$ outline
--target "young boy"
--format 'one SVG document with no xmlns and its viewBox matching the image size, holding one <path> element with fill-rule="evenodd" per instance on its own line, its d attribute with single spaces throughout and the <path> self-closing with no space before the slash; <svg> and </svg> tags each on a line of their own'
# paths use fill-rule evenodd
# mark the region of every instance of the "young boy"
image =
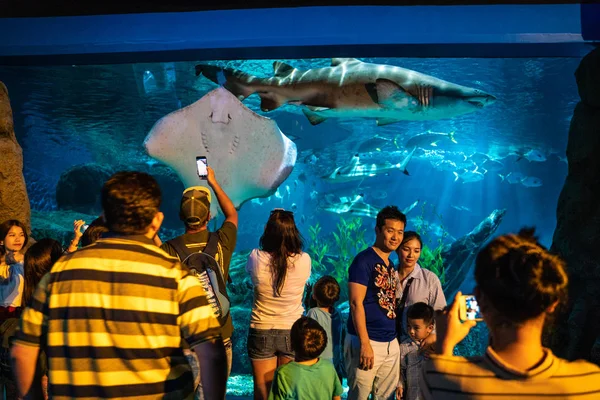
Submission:
<svg viewBox="0 0 600 400">
<path fill-rule="evenodd" d="M 313 319 L 306 317 L 302 317 L 293 324 L 290 332 L 292 348 L 295 353 L 295 360 L 278 368 L 276 372 L 268 399 L 272 400 L 307 399 L 323 400 L 327 399 L 340 400 L 343 390 L 336 372 L 331 362 L 318 358 L 327 345 L 327 338 L 325 330 Z"/>
<path fill-rule="evenodd" d="M 423 302 L 419 302 L 412 305 L 407 311 L 407 328 L 409 336 L 400 345 L 400 380 L 397 391 L 397 398 L 405 400 L 416 400 L 422 398 L 419 387 L 419 383 L 421 371 L 421 367 L 424 356 L 419 352 L 421 341 L 430 335 L 434 328 L 434 311 L 432 307 Z"/>
<path fill-rule="evenodd" d="M 317 302 L 317 307 L 313 307 L 307 312 L 307 316 L 317 321 L 324 329 L 328 337 L 327 345 L 320 358 L 332 362 L 340 375 L 343 368 L 341 345 L 342 331 L 342 319 L 340 314 L 335 307 L 335 303 L 339 300 L 340 294 L 340 287 L 336 279 L 331 276 L 327 275 L 320 278 L 314 285 L 312 293 L 312 297 Z"/>
</svg>

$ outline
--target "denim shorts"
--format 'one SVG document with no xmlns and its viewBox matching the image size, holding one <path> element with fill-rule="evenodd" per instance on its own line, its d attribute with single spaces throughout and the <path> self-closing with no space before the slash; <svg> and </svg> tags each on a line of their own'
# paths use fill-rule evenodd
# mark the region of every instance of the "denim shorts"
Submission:
<svg viewBox="0 0 600 400">
<path fill-rule="evenodd" d="M 265 360 L 283 356 L 294 359 L 294 353 L 291 346 L 290 330 L 273 329 L 267 330 L 250 328 L 247 343 L 248 355 L 251 360 Z"/>
</svg>

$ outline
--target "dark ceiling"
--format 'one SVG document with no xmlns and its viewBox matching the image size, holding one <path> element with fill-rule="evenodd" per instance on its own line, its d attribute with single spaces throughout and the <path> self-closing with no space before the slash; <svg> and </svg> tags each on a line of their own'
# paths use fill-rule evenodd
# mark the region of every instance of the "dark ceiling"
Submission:
<svg viewBox="0 0 600 400">
<path fill-rule="evenodd" d="M 212 1 L 200 0 L 164 0 L 160 1 L 152 0 L 129 0 L 118 2 L 114 1 L 56 0 L 0 0 L 0 17 L 37 17 L 91 15 L 166 12 L 179 12 L 226 9 L 295 7 L 310 6 L 376 5 L 402 5 L 406 6 L 423 5 L 479 5 L 502 4 L 566 4 L 581 3 L 581 1 L 543 1 L 535 0 L 523 1 L 516 0 L 494 1 L 472 0 L 383 0 L 366 1 L 346 0 L 290 0 L 286 1 L 260 0 L 247 0 L 243 1 L 221 0 Z"/>
</svg>

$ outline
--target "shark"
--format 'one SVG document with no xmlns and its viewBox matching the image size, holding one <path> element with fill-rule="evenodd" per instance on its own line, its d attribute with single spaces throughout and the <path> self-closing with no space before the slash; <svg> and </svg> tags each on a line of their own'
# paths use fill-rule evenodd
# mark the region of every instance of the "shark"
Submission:
<svg viewBox="0 0 600 400">
<path fill-rule="evenodd" d="M 345 214 L 347 213 L 356 216 L 372 218 L 376 218 L 381 209 L 365 202 L 363 196 L 359 194 L 352 198 L 340 198 L 340 203 L 330 203 L 319 208 L 322 210 L 337 214 Z M 401 211 L 406 215 L 411 212 L 418 204 L 420 200 L 417 200 Z"/>
<path fill-rule="evenodd" d="M 407 165 L 411 160 L 417 148 L 412 148 L 404 159 L 399 163 L 393 164 L 389 162 L 381 164 L 361 164 L 358 154 L 353 156 L 348 165 L 335 168 L 335 170 L 322 178 L 326 181 L 332 183 L 348 182 L 350 181 L 361 180 L 367 177 L 371 177 L 382 174 L 387 174 L 391 171 L 396 170 L 400 170 L 406 175 L 410 175 L 407 169 Z"/>
<path fill-rule="evenodd" d="M 236 208 L 240 208 L 243 203 L 254 198 L 267 197 L 276 193 L 279 187 L 291 173 L 295 165 L 297 154 L 296 146 L 279 128 L 275 121 L 260 115 L 249 109 L 225 88 L 217 88 L 189 106 L 175 111 L 159 119 L 150 130 L 144 142 L 145 150 L 149 155 L 173 168 L 186 187 L 202 185 L 208 187 L 207 181 L 199 178 L 196 168 L 196 156 L 206 156 L 208 163 L 214 170 L 215 176 L 223 189 L 228 195 Z M 211 216 L 217 216 L 217 201 L 211 203 Z"/>
<path fill-rule="evenodd" d="M 295 104 L 303 106 L 302 111 L 313 126 L 332 118 L 374 118 L 379 126 L 395 123 L 404 120 L 416 121 L 445 119 L 477 111 L 494 103 L 496 98 L 480 89 L 472 88 L 445 81 L 426 74 L 392 65 L 368 63 L 354 58 L 333 58 L 329 67 L 300 70 L 279 60 L 273 63 L 274 76 L 267 78 L 261 78 L 242 71 L 208 64 L 196 64 L 196 76 L 202 75 L 218 84 L 222 84 L 241 100 L 257 92 L 261 99 L 261 110 L 266 112 L 274 110 L 285 104 Z"/>
</svg>

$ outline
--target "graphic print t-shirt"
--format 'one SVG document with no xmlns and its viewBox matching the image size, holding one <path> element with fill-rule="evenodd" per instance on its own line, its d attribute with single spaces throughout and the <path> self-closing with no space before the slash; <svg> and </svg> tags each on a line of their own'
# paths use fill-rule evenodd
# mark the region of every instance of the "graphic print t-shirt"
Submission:
<svg viewBox="0 0 600 400">
<path fill-rule="evenodd" d="M 357 255 L 349 268 L 349 282 L 360 284 L 366 286 L 367 290 L 363 304 L 365 312 L 367 329 L 370 340 L 381 342 L 390 342 L 396 337 L 396 326 L 395 322 L 396 312 L 396 290 L 398 283 L 398 275 L 392 262 L 387 266 L 371 246 L 370 247 Z M 357 335 L 351 313 L 348 319 L 348 332 L 353 335 Z"/>
</svg>

